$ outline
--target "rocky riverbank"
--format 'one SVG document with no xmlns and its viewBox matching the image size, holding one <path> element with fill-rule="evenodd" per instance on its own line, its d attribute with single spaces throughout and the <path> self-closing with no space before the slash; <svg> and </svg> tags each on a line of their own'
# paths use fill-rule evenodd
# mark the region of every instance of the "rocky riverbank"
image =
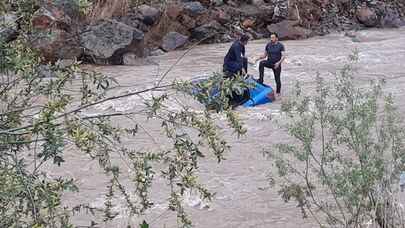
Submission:
<svg viewBox="0 0 405 228">
<path fill-rule="evenodd" d="M 215 43 L 232 41 L 245 32 L 253 39 L 268 38 L 271 32 L 277 32 L 282 40 L 295 39 L 303 39 L 317 35 L 324 35 L 334 31 L 367 29 L 371 27 L 394 28 L 404 25 L 405 3 L 399 0 L 308 0 L 301 1 L 295 0 L 252 0 L 248 1 L 234 0 L 225 0 L 173 1 L 145 5 L 131 6 L 125 0 L 98 1 L 97 10 L 84 11 L 75 1 L 60 0 L 56 1 L 43 1 L 36 6 L 34 15 L 31 20 L 32 24 L 32 30 L 28 35 L 33 48 L 39 50 L 45 61 L 53 62 L 59 59 L 79 59 L 85 62 L 100 64 L 121 64 L 130 65 L 135 63 L 138 58 L 156 55 L 177 49 L 185 48 L 198 42 L 203 43 Z M 20 29 L 19 20 L 15 13 L 10 11 L 0 17 L 0 40 L 9 42 L 17 37 Z"/>
</svg>

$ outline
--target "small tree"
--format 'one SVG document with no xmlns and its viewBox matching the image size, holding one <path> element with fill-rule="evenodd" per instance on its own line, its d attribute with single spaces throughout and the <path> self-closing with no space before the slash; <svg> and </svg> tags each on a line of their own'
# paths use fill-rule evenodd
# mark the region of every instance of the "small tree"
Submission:
<svg viewBox="0 0 405 228">
<path fill-rule="evenodd" d="M 282 110 L 289 120 L 286 126 L 288 133 L 295 141 L 290 144 L 277 144 L 277 151 L 267 152 L 278 171 L 278 183 L 281 188 L 279 192 L 286 202 L 293 200 L 297 201 L 304 217 L 309 215 L 317 221 L 320 227 L 362 227 L 371 221 L 375 221 L 382 227 L 404 227 L 404 215 L 399 206 L 397 197 L 399 173 L 405 168 L 405 130 L 403 122 L 395 108 L 392 96 L 383 93 L 384 81 L 371 82 L 369 86 L 355 86 L 354 66 L 359 56 L 355 53 L 349 57 L 349 63 L 337 74 L 333 83 L 326 83 L 324 79 L 318 75 L 316 79 L 316 91 L 312 94 L 305 94 L 297 83 L 294 96 L 282 105 Z"/>
<path fill-rule="evenodd" d="M 195 109 L 181 101 L 195 98 L 201 101 L 208 100 L 209 94 L 191 92 L 195 86 L 186 80 L 152 86 L 146 89 L 110 97 L 109 92 L 117 82 L 113 79 L 97 73 L 81 70 L 78 63 L 65 67 L 58 63 L 51 65 L 44 65 L 37 53 L 29 48 L 29 43 L 26 39 L 28 31 L 19 31 L 19 37 L 11 43 L 0 43 L 0 223 L 0 227 L 73 227 L 69 218 L 76 209 L 89 206 L 83 205 L 68 209 L 61 200 L 62 194 L 67 191 L 78 191 L 75 181 L 64 176 L 50 178 L 48 166 L 62 166 L 65 161 L 65 153 L 68 147 L 86 154 L 89 160 L 98 160 L 100 166 L 110 180 L 106 190 L 105 206 L 101 211 L 105 222 L 114 219 L 118 214 L 112 209 L 116 203 L 113 199 L 118 195 L 123 197 L 131 216 L 140 216 L 154 204 L 149 195 L 150 187 L 158 175 L 166 179 L 170 190 L 167 196 L 170 210 L 176 211 L 179 219 L 179 226 L 190 227 L 191 223 L 183 206 L 182 196 L 186 191 L 197 190 L 203 199 L 211 199 L 212 195 L 199 181 L 197 173 L 200 161 L 210 150 L 220 163 L 230 147 L 220 135 L 214 117 L 203 107 Z M 245 132 L 235 115 L 226 104 L 231 87 L 238 86 L 238 79 L 231 82 L 214 75 L 209 81 L 217 84 L 221 95 L 216 100 L 217 108 L 227 117 L 230 127 L 234 129 L 238 136 Z M 139 150 L 123 143 L 124 139 L 136 143 L 156 123 L 159 123 L 164 134 L 164 141 L 169 142 L 165 147 L 149 151 Z M 136 110 L 119 111 L 107 111 L 91 115 L 91 109 L 107 102 L 143 94 L 151 95 L 151 99 L 146 99 L 144 103 L 136 106 Z M 17 8 L 29 30 L 30 16 L 34 7 Z M 125 186 L 119 181 L 122 173 L 130 174 L 131 186 Z M 114 124 L 121 119 L 130 120 L 129 124 L 122 126 Z M 151 135 L 150 144 L 157 143 Z M 200 89 L 208 86 L 208 84 L 200 85 Z M 121 160 L 112 159 L 114 155 Z M 145 221 L 142 227 L 148 227 Z M 28 4 L 36 2 L 24 1 Z"/>
</svg>

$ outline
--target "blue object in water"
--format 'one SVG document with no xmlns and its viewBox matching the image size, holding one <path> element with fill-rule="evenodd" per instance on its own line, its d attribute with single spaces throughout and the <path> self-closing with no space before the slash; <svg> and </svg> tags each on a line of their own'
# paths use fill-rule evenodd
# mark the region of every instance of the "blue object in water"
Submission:
<svg viewBox="0 0 405 228">
<path fill-rule="evenodd" d="M 258 83 L 257 81 L 250 77 L 246 79 L 245 78 L 245 82 L 252 85 L 250 89 L 249 90 L 249 96 L 250 96 L 249 100 L 244 103 L 243 104 L 244 107 L 251 107 L 262 104 L 269 103 L 275 100 L 274 96 L 274 92 L 271 86 L 270 86 L 263 84 Z M 215 87 L 214 87 L 209 90 L 210 95 L 210 99 L 209 100 L 213 99 L 217 96 L 219 95 L 219 89 Z M 199 83 L 206 81 L 208 79 L 196 79 L 191 82 L 196 85 Z M 197 94 L 202 91 L 197 88 L 193 88 L 192 91 L 193 94 Z"/>
<path fill-rule="evenodd" d="M 274 101 L 274 93 L 273 89 L 269 86 L 264 84 L 261 84 L 257 82 L 253 79 L 250 78 L 246 80 L 246 82 L 254 85 L 254 87 L 249 89 L 250 97 L 248 101 L 243 104 L 244 107 L 251 107 L 262 104 L 268 103 Z"/>
</svg>

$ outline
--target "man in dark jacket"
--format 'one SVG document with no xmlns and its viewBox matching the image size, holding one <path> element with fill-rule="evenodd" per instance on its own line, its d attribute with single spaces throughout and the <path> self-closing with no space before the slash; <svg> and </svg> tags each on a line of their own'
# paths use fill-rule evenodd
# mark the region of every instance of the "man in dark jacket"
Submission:
<svg viewBox="0 0 405 228">
<path fill-rule="evenodd" d="M 223 70 L 225 74 L 226 77 L 231 77 L 236 74 L 246 74 L 247 72 L 247 64 L 248 62 L 246 57 L 245 56 L 245 46 L 248 42 L 249 38 L 250 37 L 246 35 L 242 35 L 239 40 L 235 41 L 230 48 L 224 59 Z"/>
<path fill-rule="evenodd" d="M 248 42 L 250 36 L 242 35 L 239 40 L 235 41 L 230 48 L 227 53 L 224 59 L 223 70 L 225 78 L 233 79 L 237 74 L 242 75 L 247 74 L 247 67 L 248 61 L 245 55 L 245 46 Z M 243 103 L 249 99 L 249 90 L 245 89 L 241 94 L 235 91 L 233 91 L 229 98 L 230 100 L 230 106 L 235 107 Z"/>
</svg>

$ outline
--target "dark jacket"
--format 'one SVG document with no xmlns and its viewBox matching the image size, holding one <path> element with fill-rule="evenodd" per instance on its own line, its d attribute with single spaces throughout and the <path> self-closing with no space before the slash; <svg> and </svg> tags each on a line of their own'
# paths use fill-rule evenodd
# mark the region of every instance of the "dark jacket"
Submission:
<svg viewBox="0 0 405 228">
<path fill-rule="evenodd" d="M 224 59 L 224 70 L 232 73 L 236 73 L 241 71 L 244 66 L 243 62 L 244 62 L 243 58 L 245 55 L 245 49 L 244 44 L 243 46 L 239 40 L 234 42 L 228 51 Z"/>
</svg>

